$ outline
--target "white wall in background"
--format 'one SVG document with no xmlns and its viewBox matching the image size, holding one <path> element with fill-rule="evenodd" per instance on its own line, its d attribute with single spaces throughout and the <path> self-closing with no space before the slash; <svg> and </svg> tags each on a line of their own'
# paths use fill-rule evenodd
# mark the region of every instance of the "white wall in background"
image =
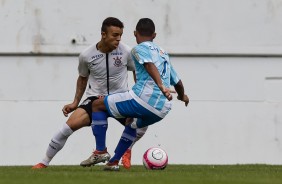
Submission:
<svg viewBox="0 0 282 184">
<path fill-rule="evenodd" d="M 142 156 L 146 149 L 153 146 L 160 146 L 168 152 L 170 164 L 240 164 L 253 163 L 282 164 L 282 57 L 282 0 L 177 0 L 173 1 L 165 0 L 109 0 L 105 1 L 83 0 L 79 1 L 69 0 L 26 0 L 22 1 L 10 0 L 0 0 L 0 147 L 0 165 L 33 165 L 42 159 L 50 139 L 66 120 L 61 111 L 63 105 L 72 101 L 74 97 L 78 63 L 76 55 L 90 44 L 99 41 L 101 23 L 107 16 L 114 16 L 119 18 L 126 24 L 122 40 L 131 46 L 135 45 L 133 31 L 139 18 L 148 17 L 155 21 L 157 34 L 156 42 L 173 54 L 186 54 L 186 57 L 173 57 L 172 61 L 184 83 L 191 100 L 188 109 L 179 101 L 173 100 L 174 106 L 169 115 L 162 121 L 150 127 L 145 137 L 136 144 L 133 151 L 133 164 L 142 164 Z M 72 135 L 61 152 L 55 158 L 50 164 L 77 164 L 89 156 L 95 144 L 90 128 L 83 128 Z M 122 126 L 111 119 L 109 125 L 107 143 L 109 151 L 112 155 L 122 131 Z M 208 54 L 221 56 L 219 57 L 200 57 Z M 132 87 L 133 81 L 129 73 L 130 84 Z M 254 56 L 265 55 L 269 57 L 254 57 Z M 188 57 L 195 53 L 198 57 Z M 41 56 L 31 54 L 40 52 Z M 242 57 L 246 54 L 253 57 Z M 72 43 L 73 38 L 77 43 Z"/>
<path fill-rule="evenodd" d="M 71 0 L 50 0 L 46 1 L 36 0 L 26 0 L 22 1 L 14 0 L 2 0 L 0 3 L 0 24 L 1 26 L 0 47 L 1 52 L 69 53 L 80 52 L 82 47 L 100 39 L 100 33 L 101 23 L 107 16 L 114 16 L 119 18 L 124 22 L 125 26 L 123 39 L 130 45 L 135 45 L 133 34 L 137 21 L 143 17 L 148 17 L 153 19 L 156 24 L 156 31 L 159 35 L 155 41 L 166 47 L 169 52 L 185 54 L 190 53 L 242 53 L 247 54 L 251 53 L 262 54 L 281 54 L 282 48 L 282 0 L 177 0 L 173 1 L 167 0 L 145 0 L 141 1 L 133 0 L 109 0 L 105 1 L 97 0 L 83 0 L 79 1 Z M 71 43 L 72 39 L 76 39 L 76 44 Z"/>
<path fill-rule="evenodd" d="M 142 155 L 147 148 L 154 146 L 160 146 L 168 152 L 170 163 L 187 164 L 216 164 L 257 163 L 282 164 L 281 156 L 282 152 L 282 84 L 281 75 L 282 63 L 280 59 L 258 58 L 172 58 L 173 64 L 181 77 L 191 100 L 189 107 L 185 108 L 183 103 L 173 99 L 173 108 L 169 115 L 162 121 L 150 127 L 145 137 L 136 144 L 133 151 L 133 164 L 142 164 Z M 77 57 L 1 57 L 0 64 L 0 76 L 1 82 L 0 99 L 1 103 L 0 108 L 0 165 L 31 165 L 41 160 L 52 136 L 62 125 L 66 120 L 61 111 L 63 105 L 72 101 L 75 90 L 75 83 L 77 75 Z M 81 160 L 87 158 L 95 146 L 95 142 L 90 128 L 84 128 L 71 135 L 64 149 L 55 158 L 51 164 L 79 164 Z M 110 119 L 107 142 L 109 151 L 112 155 L 122 131 L 122 126 L 114 120 Z M 130 85 L 134 84 L 130 75 Z"/>
</svg>

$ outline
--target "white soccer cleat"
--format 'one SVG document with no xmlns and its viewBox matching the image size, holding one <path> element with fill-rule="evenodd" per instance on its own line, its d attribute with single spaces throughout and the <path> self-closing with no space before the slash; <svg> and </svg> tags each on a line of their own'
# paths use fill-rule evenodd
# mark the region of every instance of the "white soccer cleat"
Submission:
<svg viewBox="0 0 282 184">
<path fill-rule="evenodd" d="M 80 166 L 85 167 L 89 167 L 96 164 L 103 162 L 103 163 L 107 161 L 109 161 L 110 157 L 111 157 L 109 153 L 108 154 L 107 149 L 103 150 L 105 151 L 99 151 L 95 150 L 91 156 L 87 159 L 81 162 L 80 165 Z"/>
<path fill-rule="evenodd" d="M 118 164 L 119 162 L 120 161 L 116 160 L 113 162 L 109 162 L 105 165 L 104 170 L 105 171 L 119 171 L 120 169 Z"/>
</svg>

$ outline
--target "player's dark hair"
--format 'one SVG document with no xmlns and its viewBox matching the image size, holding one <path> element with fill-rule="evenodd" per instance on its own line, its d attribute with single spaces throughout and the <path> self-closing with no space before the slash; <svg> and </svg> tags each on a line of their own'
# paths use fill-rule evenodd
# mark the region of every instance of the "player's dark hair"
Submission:
<svg viewBox="0 0 282 184">
<path fill-rule="evenodd" d="M 101 31 L 102 32 L 107 32 L 107 28 L 111 26 L 119 27 L 120 28 L 124 28 L 124 26 L 122 22 L 118 19 L 114 17 L 109 17 L 105 19 L 102 24 Z"/>
<path fill-rule="evenodd" d="M 151 19 L 147 18 L 143 18 L 139 20 L 136 26 L 136 31 L 138 31 L 138 33 L 142 36 L 152 36 L 155 32 L 155 27 L 154 23 Z"/>
</svg>

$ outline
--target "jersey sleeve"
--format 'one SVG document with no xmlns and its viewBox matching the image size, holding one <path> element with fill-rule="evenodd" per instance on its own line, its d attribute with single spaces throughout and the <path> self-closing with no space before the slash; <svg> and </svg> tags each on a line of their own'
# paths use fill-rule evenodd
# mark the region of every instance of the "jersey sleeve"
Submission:
<svg viewBox="0 0 282 184">
<path fill-rule="evenodd" d="M 138 62 L 142 65 L 145 63 L 147 63 L 152 62 L 152 58 L 151 53 L 148 46 L 144 45 L 140 44 L 142 45 L 138 45 L 133 48 L 131 52 L 132 53 L 132 57 Z"/>
<path fill-rule="evenodd" d="M 180 79 L 179 78 L 175 70 L 171 64 L 170 67 L 170 85 L 174 86 L 175 85 L 179 82 Z"/>
<path fill-rule="evenodd" d="M 87 61 L 86 63 L 85 59 L 81 53 L 79 56 L 79 60 L 78 71 L 79 75 L 83 77 L 88 77 L 89 75 L 89 70 L 87 65 Z"/>
</svg>

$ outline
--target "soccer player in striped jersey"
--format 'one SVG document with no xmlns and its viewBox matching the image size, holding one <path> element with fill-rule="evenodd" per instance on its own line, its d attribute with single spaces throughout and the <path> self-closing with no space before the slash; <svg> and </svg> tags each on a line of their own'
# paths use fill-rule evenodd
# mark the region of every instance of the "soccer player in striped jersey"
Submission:
<svg viewBox="0 0 282 184">
<path fill-rule="evenodd" d="M 138 45 L 133 48 L 131 52 L 135 64 L 136 72 L 136 82 L 132 89 L 128 92 L 118 93 L 106 96 L 104 99 L 99 99 L 93 103 L 93 112 L 92 117 L 93 123 L 99 124 L 106 121 L 104 114 L 109 114 L 113 117 L 118 118 L 122 118 L 126 117 L 137 118 L 138 121 L 128 122 L 123 132 L 120 140 L 115 150 L 115 154 L 105 166 L 104 170 L 117 171 L 119 170 L 119 161 L 124 153 L 135 139 L 136 135 L 136 129 L 139 128 L 145 127 L 160 121 L 166 116 L 171 109 L 171 104 L 172 96 L 169 87 L 173 85 L 177 94 L 177 99 L 183 101 L 187 107 L 189 99 L 185 93 L 183 84 L 170 62 L 167 52 L 153 42 L 156 35 L 155 30 L 155 26 L 152 20 L 148 18 L 141 18 L 136 26 L 136 30 L 134 33 Z M 96 137 L 96 141 L 101 138 L 104 136 Z M 101 155 L 96 154 L 96 158 Z"/>
</svg>

